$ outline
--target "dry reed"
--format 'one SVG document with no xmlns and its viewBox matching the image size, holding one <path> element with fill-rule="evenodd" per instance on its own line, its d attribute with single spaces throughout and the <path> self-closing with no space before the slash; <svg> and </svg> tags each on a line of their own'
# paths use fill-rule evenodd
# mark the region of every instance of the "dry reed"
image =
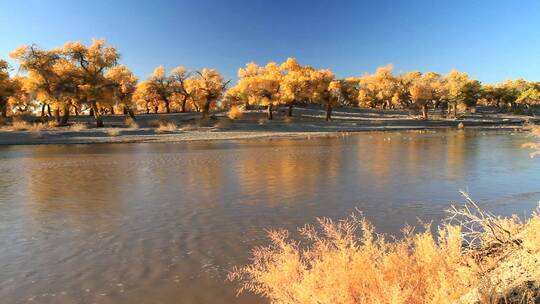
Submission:
<svg viewBox="0 0 540 304">
<path fill-rule="evenodd" d="M 301 240 L 290 240 L 287 230 L 269 231 L 270 245 L 253 249 L 251 264 L 230 271 L 229 279 L 240 283 L 239 292 L 253 292 L 275 303 L 327 303 L 404 304 L 505 303 L 532 303 L 538 294 L 536 284 L 540 279 L 540 216 L 535 212 L 528 221 L 522 222 L 517 217 L 501 218 L 483 210 L 466 195 L 467 202 L 464 206 L 450 208 L 448 221 L 441 224 L 434 236 L 428 226 L 423 232 L 415 232 L 410 228 L 404 229 L 404 235 L 400 240 L 376 234 L 370 223 L 363 216 L 353 215 L 347 219 L 337 222 L 327 219 L 318 219 L 318 227 L 308 226 L 300 229 Z"/>
<path fill-rule="evenodd" d="M 160 124 L 159 125 L 156 129 L 156 131 L 157 133 L 172 132 L 176 131 L 178 129 L 177 125 L 173 122 L 169 122 L 162 121 L 158 123 Z"/>
</svg>

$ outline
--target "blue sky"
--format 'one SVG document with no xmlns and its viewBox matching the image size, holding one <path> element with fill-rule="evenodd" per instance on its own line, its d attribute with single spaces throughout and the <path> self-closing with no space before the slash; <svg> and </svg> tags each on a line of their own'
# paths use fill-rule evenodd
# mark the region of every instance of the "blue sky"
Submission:
<svg viewBox="0 0 540 304">
<path fill-rule="evenodd" d="M 453 69 L 461 70 L 484 82 L 495 82 L 518 77 L 540 81 L 540 0 L 446 1 L 427 0 L 365 1 L 274 0 L 228 1 L 195 0 L 187 1 L 112 1 L 0 0 L 0 58 L 7 58 L 9 52 L 20 45 L 33 43 L 46 48 L 62 46 L 64 42 L 78 40 L 89 42 L 93 37 L 104 38 L 121 52 L 121 61 L 143 79 L 160 63 L 168 68 L 180 65 L 193 69 L 205 67 L 218 68 L 227 78 L 235 78 L 237 69 L 249 62 L 283 61 L 286 57 L 296 57 L 301 63 L 320 68 L 331 68 L 338 77 L 355 76 L 371 72 L 378 66 L 392 63 L 397 72 L 415 70 L 445 73 Z"/>
</svg>

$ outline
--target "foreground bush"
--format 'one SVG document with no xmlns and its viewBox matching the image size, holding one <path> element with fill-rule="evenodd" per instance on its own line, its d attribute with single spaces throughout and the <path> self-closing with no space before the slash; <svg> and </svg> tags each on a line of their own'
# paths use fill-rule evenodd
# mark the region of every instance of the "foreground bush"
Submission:
<svg viewBox="0 0 540 304">
<path fill-rule="evenodd" d="M 415 233 L 411 228 L 405 228 L 403 237 L 399 240 L 378 235 L 366 219 L 354 215 L 345 220 L 337 222 L 327 219 L 319 219 L 317 227 L 309 226 L 300 229 L 301 241 L 290 240 L 287 230 L 269 231 L 271 245 L 254 249 L 251 264 L 234 270 L 229 275 L 229 279 L 238 281 L 241 285 L 239 292 L 250 291 L 269 299 L 273 303 L 357 303 L 376 304 L 457 303 L 533 303 L 537 293 L 536 283 L 540 278 L 540 216 L 535 212 L 525 224 L 516 217 L 498 218 L 482 210 L 470 199 L 463 208 L 451 208 L 449 219 L 437 229 L 434 236 L 428 226 L 424 232 Z"/>
</svg>

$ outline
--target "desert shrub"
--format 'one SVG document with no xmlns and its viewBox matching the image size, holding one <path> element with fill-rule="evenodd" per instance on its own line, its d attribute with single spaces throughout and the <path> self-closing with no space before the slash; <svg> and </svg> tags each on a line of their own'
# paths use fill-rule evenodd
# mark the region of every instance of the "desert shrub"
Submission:
<svg viewBox="0 0 540 304">
<path fill-rule="evenodd" d="M 469 109 L 468 108 L 467 104 L 463 103 L 458 103 L 457 106 L 457 111 L 461 113 L 464 112 L 465 112 Z"/>
<path fill-rule="evenodd" d="M 126 118 L 124 122 L 127 127 L 131 129 L 138 129 L 139 127 L 139 126 L 135 120 L 133 118 L 129 117 L 127 118 Z"/>
<path fill-rule="evenodd" d="M 21 120 L 13 120 L 13 121 L 10 127 L 8 127 L 8 129 L 16 131 L 29 130 L 32 126 L 31 124 L 25 121 Z"/>
<path fill-rule="evenodd" d="M 233 120 L 236 119 L 240 118 L 243 114 L 243 109 L 235 105 L 232 105 L 230 109 L 227 114 L 228 118 L 233 119 Z"/>
<path fill-rule="evenodd" d="M 109 136 L 115 137 L 121 134 L 121 130 L 117 128 L 111 128 L 107 129 L 107 132 Z"/>
<path fill-rule="evenodd" d="M 184 131 L 191 131 L 198 130 L 200 127 L 200 125 L 196 124 L 186 124 L 182 126 L 179 130 Z"/>
<path fill-rule="evenodd" d="M 173 132 L 177 130 L 178 128 L 176 124 L 177 123 L 171 122 L 161 121 L 156 129 L 157 134 L 158 133 L 169 132 Z"/>
<path fill-rule="evenodd" d="M 268 299 L 273 303 L 366 303 L 438 304 L 451 303 L 527 303 L 522 296 L 518 302 L 504 302 L 512 298 L 512 294 L 529 295 L 528 300 L 535 299 L 537 289 L 526 287 L 540 280 L 540 216 L 535 212 L 529 221 L 523 223 L 515 217 L 507 218 L 496 217 L 482 210 L 471 200 L 462 208 L 455 207 L 449 210 L 450 218 L 439 227 L 434 235 L 428 227 L 422 232 L 415 232 L 409 228 L 404 229 L 403 237 L 398 239 L 376 234 L 370 223 L 363 217 L 354 215 L 345 220 L 336 222 L 329 219 L 318 219 L 318 225 L 300 228 L 300 240 L 292 240 L 286 230 L 269 231 L 270 245 L 253 249 L 251 264 L 230 271 L 229 278 L 240 283 L 239 292 L 252 292 Z"/>
<path fill-rule="evenodd" d="M 42 130 L 47 129 L 48 126 L 46 124 L 42 123 L 34 123 L 29 126 L 28 131 L 30 131 L 32 133 L 40 133 Z"/>
<path fill-rule="evenodd" d="M 531 142 L 523 145 L 524 147 L 529 148 L 533 150 L 530 155 L 532 157 L 539 155 L 540 155 L 540 142 Z M 530 127 L 531 135 L 532 135 L 539 139 L 540 139 L 540 127 L 538 126 L 532 126 Z"/>
<path fill-rule="evenodd" d="M 86 124 L 77 122 L 78 123 L 74 123 L 69 126 L 69 130 L 75 132 L 79 132 L 85 129 L 87 129 L 87 125 Z"/>
<path fill-rule="evenodd" d="M 214 128 L 221 129 L 228 129 L 231 125 L 230 121 L 222 119 L 220 119 L 214 126 Z"/>
</svg>

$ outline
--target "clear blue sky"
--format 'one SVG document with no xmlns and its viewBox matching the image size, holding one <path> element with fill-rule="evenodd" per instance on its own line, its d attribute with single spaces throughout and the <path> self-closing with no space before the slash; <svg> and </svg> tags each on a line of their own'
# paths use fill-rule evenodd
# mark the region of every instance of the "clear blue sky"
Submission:
<svg viewBox="0 0 540 304">
<path fill-rule="evenodd" d="M 94 37 L 103 38 L 121 51 L 121 62 L 130 68 L 139 76 L 144 78 L 158 65 L 162 64 L 169 69 L 180 64 L 194 70 L 203 67 L 218 68 L 227 78 L 235 78 L 237 69 L 250 61 L 265 63 L 272 60 L 282 62 L 287 56 L 296 57 L 302 64 L 330 68 L 340 77 L 360 75 L 372 71 L 378 66 L 393 63 L 397 72 L 412 70 L 447 72 L 453 69 L 463 70 L 484 82 L 493 82 L 520 77 L 540 82 L 540 1 L 504 0 L 478 1 L 445 0 L 361 1 L 277 0 L 225 1 L 195 0 L 173 1 L 114 1 L 94 0 L 90 1 L 0 0 L 0 58 L 6 58 L 9 52 L 20 45 L 33 43 L 46 48 L 61 46 L 67 41 L 80 40 L 87 43 Z"/>
</svg>

